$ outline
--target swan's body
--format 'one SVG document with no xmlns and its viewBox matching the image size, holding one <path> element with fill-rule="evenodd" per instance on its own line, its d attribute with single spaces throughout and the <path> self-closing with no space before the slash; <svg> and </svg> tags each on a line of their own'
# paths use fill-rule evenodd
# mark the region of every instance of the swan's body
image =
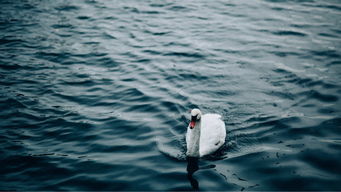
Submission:
<svg viewBox="0 0 341 192">
<path fill-rule="evenodd" d="M 188 127 L 186 136 L 187 150 L 187 156 L 197 157 L 201 157 L 210 154 L 214 152 L 218 149 L 225 143 L 226 132 L 225 123 L 221 120 L 221 116 L 217 114 L 209 114 L 201 115 L 201 111 L 197 109 L 193 109 L 191 113 L 192 117 L 191 123 Z M 196 122 L 192 124 L 193 118 Z"/>
</svg>

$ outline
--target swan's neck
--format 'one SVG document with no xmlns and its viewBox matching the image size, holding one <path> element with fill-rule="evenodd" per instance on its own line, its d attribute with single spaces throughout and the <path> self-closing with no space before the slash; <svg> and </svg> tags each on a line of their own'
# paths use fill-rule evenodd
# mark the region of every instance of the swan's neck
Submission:
<svg viewBox="0 0 341 192">
<path fill-rule="evenodd" d="M 194 157 L 200 157 L 199 151 L 200 137 L 201 124 L 201 120 L 199 120 L 196 124 L 194 128 L 192 129 L 188 128 L 189 143 L 188 141 L 187 145 L 187 156 Z"/>
</svg>

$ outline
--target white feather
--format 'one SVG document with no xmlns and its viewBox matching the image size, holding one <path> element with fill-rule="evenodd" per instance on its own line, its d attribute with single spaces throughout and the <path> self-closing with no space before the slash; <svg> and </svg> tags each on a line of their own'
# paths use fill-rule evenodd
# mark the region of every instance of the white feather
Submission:
<svg viewBox="0 0 341 192">
<path fill-rule="evenodd" d="M 217 114 L 206 114 L 201 116 L 201 123 L 197 123 L 193 129 L 187 128 L 186 140 L 187 146 L 188 152 L 187 150 L 187 155 L 191 156 L 192 152 L 194 157 L 198 154 L 188 149 L 197 149 L 197 146 L 192 146 L 199 144 L 199 156 L 201 157 L 210 154 L 214 152 L 222 146 L 225 142 L 226 132 L 226 128 L 224 123 L 221 119 L 221 116 Z M 200 136 L 199 141 L 192 141 Z M 200 129 L 200 131 L 195 131 L 195 129 Z"/>
</svg>

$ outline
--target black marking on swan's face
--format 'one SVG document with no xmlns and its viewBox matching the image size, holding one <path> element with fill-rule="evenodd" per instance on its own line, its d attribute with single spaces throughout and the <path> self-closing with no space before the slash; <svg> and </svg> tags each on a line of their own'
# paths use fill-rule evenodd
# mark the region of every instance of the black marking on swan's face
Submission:
<svg viewBox="0 0 341 192">
<path fill-rule="evenodd" d="M 197 115 L 195 116 L 191 116 L 191 121 L 197 121 Z"/>
</svg>

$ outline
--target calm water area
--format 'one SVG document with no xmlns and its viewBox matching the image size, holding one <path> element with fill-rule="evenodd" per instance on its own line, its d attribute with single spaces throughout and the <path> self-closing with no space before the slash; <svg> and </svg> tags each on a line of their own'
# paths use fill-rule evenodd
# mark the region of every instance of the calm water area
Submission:
<svg viewBox="0 0 341 192">
<path fill-rule="evenodd" d="M 172 0 L 123 0 L 0 0 L 0 190 L 37 191 L 41 190 L 100 191 L 106 190 L 131 191 L 186 191 L 191 190 L 214 191 L 282 191 L 341 190 L 341 1 L 337 0 Z M 204 113 L 217 113 L 222 115 L 227 129 L 225 145 L 212 155 L 199 159 L 197 163 L 198 170 L 189 177 L 185 136 L 192 108 L 198 108 Z"/>
</svg>

